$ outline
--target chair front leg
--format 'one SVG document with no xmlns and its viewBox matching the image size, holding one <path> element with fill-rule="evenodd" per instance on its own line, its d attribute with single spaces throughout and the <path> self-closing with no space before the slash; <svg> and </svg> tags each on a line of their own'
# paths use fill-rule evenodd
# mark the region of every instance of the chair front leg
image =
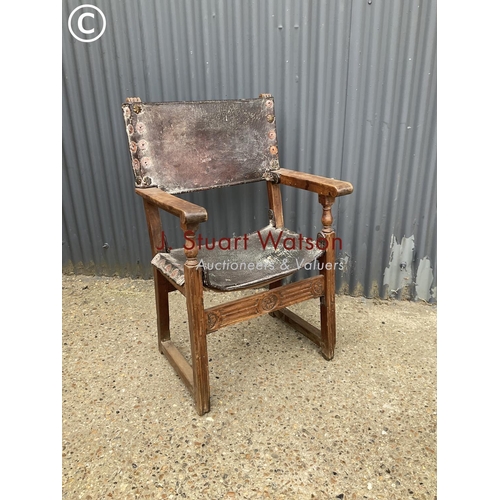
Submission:
<svg viewBox="0 0 500 500">
<path fill-rule="evenodd" d="M 320 273 L 324 276 L 324 293 L 320 300 L 321 339 L 320 346 L 322 354 L 325 359 L 329 360 L 333 359 L 336 340 L 335 291 L 335 234 L 332 228 L 333 216 L 332 218 L 331 208 L 336 198 L 329 196 L 319 195 L 319 201 L 323 207 L 322 221 L 323 225 L 322 234 L 326 248 L 324 253 L 320 259 L 321 269 Z"/>
<path fill-rule="evenodd" d="M 202 269 L 198 265 L 197 255 L 198 249 L 196 246 L 192 249 L 184 251 L 187 258 L 184 268 L 185 280 L 185 287 L 189 327 L 192 358 L 193 378 L 193 396 L 195 401 L 196 409 L 199 415 L 209 412 L 210 406 L 209 371 L 206 334 L 207 330 L 205 320 L 203 296 Z"/>
</svg>

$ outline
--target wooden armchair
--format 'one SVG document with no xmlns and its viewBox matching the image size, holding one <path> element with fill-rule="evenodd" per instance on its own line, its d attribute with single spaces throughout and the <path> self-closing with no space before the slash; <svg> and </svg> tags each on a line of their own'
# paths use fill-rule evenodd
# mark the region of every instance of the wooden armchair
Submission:
<svg viewBox="0 0 500 500">
<path fill-rule="evenodd" d="M 197 412 L 201 415 L 210 410 L 209 372 L 207 350 L 207 335 L 227 326 L 268 313 L 284 321 L 318 345 L 326 360 L 333 359 L 336 336 L 335 303 L 335 235 L 333 231 L 331 207 L 336 197 L 350 194 L 353 190 L 351 183 L 280 168 L 279 162 L 273 97 L 269 94 L 261 94 L 258 99 L 191 102 L 144 103 L 138 98 L 128 98 L 122 107 L 129 144 L 137 194 L 143 198 L 153 260 L 159 351 L 164 354 L 193 395 Z M 256 181 L 266 181 L 269 204 L 269 225 L 257 232 L 219 242 L 200 241 L 196 233 L 200 224 L 208 219 L 207 210 L 174 195 Z M 284 228 L 280 183 L 317 193 L 323 209 L 322 221 L 323 227 L 315 241 Z M 192 358 L 192 367 L 170 340 L 168 293 L 179 290 L 186 299 Z M 204 309 L 203 288 L 224 291 L 266 286 L 270 288 L 249 296 Z M 164 240 L 159 208 L 178 217 L 185 239 L 184 248 L 168 249 Z M 314 327 L 292 312 L 286 307 L 312 298 L 320 298 L 321 329 Z M 282 286 L 282 278 L 317 260 L 318 275 Z"/>
</svg>

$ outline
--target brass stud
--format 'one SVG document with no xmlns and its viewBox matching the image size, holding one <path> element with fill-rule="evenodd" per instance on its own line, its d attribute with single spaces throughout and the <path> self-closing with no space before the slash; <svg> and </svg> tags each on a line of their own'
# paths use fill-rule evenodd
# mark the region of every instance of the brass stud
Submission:
<svg viewBox="0 0 500 500">
<path fill-rule="evenodd" d="M 152 183 L 152 181 L 150 177 L 144 177 L 143 181 L 146 186 L 150 186 Z"/>
<path fill-rule="evenodd" d="M 133 111 L 137 114 L 138 114 L 142 111 L 142 107 L 138 104 L 134 104 L 133 107 Z"/>
<path fill-rule="evenodd" d="M 276 155 L 278 152 L 278 148 L 274 145 L 270 147 L 269 150 L 272 155 Z"/>
<path fill-rule="evenodd" d="M 268 135 L 269 139 L 273 140 L 276 139 L 276 132 L 274 130 L 270 130 L 272 131 L 269 131 Z"/>
<path fill-rule="evenodd" d="M 274 116 L 270 114 L 268 115 L 267 116 L 267 120 L 269 123 L 273 123 L 274 121 Z"/>
</svg>

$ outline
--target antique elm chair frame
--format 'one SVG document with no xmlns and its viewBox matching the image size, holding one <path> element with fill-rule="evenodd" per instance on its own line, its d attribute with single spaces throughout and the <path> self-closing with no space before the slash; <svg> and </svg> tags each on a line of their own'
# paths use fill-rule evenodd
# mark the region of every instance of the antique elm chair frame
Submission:
<svg viewBox="0 0 500 500">
<path fill-rule="evenodd" d="M 202 415 L 210 410 L 209 372 L 206 335 L 224 327 L 268 313 L 282 320 L 318 345 L 323 356 L 328 360 L 333 359 L 336 336 L 335 301 L 335 234 L 333 230 L 331 209 L 336 197 L 350 194 L 354 188 L 347 182 L 280 168 L 279 162 L 273 97 L 269 94 L 261 94 L 258 99 L 190 102 L 144 103 L 138 97 L 128 98 L 122 106 L 129 144 L 137 194 L 143 198 L 153 260 L 159 350 L 170 362 L 193 396 L 198 414 Z M 205 251 L 204 258 L 210 253 L 193 245 L 172 251 L 165 244 L 159 208 L 179 217 L 181 230 L 193 235 L 208 217 L 206 209 L 180 198 L 177 194 L 262 180 L 267 183 L 270 223 L 263 234 L 282 232 L 289 236 L 297 235 L 284 227 L 284 222 L 280 184 L 317 193 L 323 209 L 322 220 L 323 227 L 316 241 L 322 241 L 321 249 L 290 251 L 271 248 L 262 252 L 262 258 L 271 262 L 295 256 L 303 265 L 317 259 L 321 268 L 319 275 L 284 285 L 281 280 L 293 271 L 266 270 L 244 275 L 232 271 L 207 273 L 199 264 L 200 255 Z M 179 290 L 186 298 L 192 360 L 191 365 L 170 340 L 168 293 Z M 204 288 L 226 291 L 260 286 L 269 285 L 269 289 L 206 309 L 203 300 Z M 286 307 L 312 298 L 319 298 L 321 329 L 316 328 L 292 312 Z M 255 245 L 256 237 L 254 232 L 249 238 Z M 213 260 L 221 257 L 220 252 L 213 255 Z M 254 245 L 253 256 L 259 258 Z"/>
</svg>

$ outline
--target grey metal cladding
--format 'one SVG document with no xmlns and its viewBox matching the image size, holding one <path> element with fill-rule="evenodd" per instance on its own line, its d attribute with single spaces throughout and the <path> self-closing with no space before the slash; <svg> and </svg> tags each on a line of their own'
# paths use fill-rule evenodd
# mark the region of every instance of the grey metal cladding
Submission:
<svg viewBox="0 0 500 500">
<path fill-rule="evenodd" d="M 150 277 L 150 254 L 141 200 L 136 197 L 121 109 L 124 97 L 137 96 L 148 102 L 257 98 L 262 92 L 274 95 L 281 167 L 347 180 L 354 185 L 354 193 L 335 202 L 336 235 L 343 240 L 338 253 L 338 291 L 355 294 L 436 299 L 436 1 L 364 0 L 280 0 L 132 0 L 92 2 L 107 16 L 106 32 L 94 43 L 81 43 L 69 34 L 66 21 L 79 2 L 70 0 L 63 3 L 63 270 L 74 272 Z M 254 231 L 267 224 L 267 193 L 262 182 L 182 196 L 208 208 L 209 220 L 199 228 L 204 235 L 217 238 Z M 321 212 L 316 195 L 284 187 L 285 226 L 314 238 L 321 226 Z M 182 234 L 175 220 L 165 216 L 169 245 L 182 245 Z"/>
</svg>

